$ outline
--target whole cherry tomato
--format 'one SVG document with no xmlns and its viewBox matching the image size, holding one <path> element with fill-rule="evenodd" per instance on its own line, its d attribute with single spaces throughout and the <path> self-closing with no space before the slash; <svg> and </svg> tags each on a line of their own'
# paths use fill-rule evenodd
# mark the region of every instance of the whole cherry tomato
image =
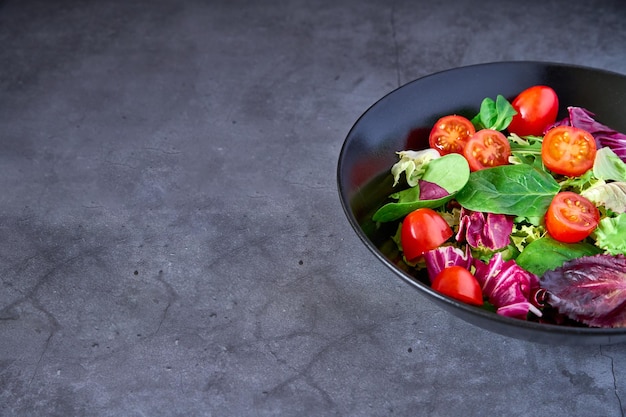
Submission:
<svg viewBox="0 0 626 417">
<path fill-rule="evenodd" d="M 508 160 L 511 153 L 510 145 L 508 139 L 499 131 L 488 129 L 483 129 L 476 132 L 468 141 L 465 146 L 463 153 L 469 164 L 471 172 L 486 168 L 508 164 Z"/>
<path fill-rule="evenodd" d="M 432 288 L 441 293 L 466 303 L 479 306 L 483 305 L 482 289 L 478 281 L 470 271 L 460 266 L 451 266 L 442 270 L 434 279 L 432 283 Z"/>
<path fill-rule="evenodd" d="M 548 233 L 556 240 L 567 243 L 573 243 L 578 242 L 586 238 L 597 227 L 600 217 L 599 211 L 596 206 L 583 196 L 569 191 L 565 191 L 557 194 L 552 201 L 545 216 L 545 222 Z"/>
<path fill-rule="evenodd" d="M 438 247 L 451 237 L 453 233 L 452 229 L 440 214 L 429 208 L 420 208 L 408 214 L 403 220 L 401 230 L 401 244 L 406 259 L 411 262 L 420 257 L 423 253 Z"/>
<path fill-rule="evenodd" d="M 429 141 L 430 147 L 437 150 L 442 155 L 453 153 L 457 153 L 461 154 L 468 139 L 475 133 L 475 129 L 470 120 L 462 116 L 456 115 L 449 115 L 441 118 L 436 122 L 429 135 Z"/>
<path fill-rule="evenodd" d="M 545 135 L 542 144 L 541 154 L 544 165 L 550 170 L 555 173 L 568 176 L 579 176 L 583 174 L 593 166 L 597 150 L 594 137 L 587 131 L 577 128 L 569 126 L 560 126 L 550 129 Z"/>
<path fill-rule="evenodd" d="M 511 104 L 518 114 L 514 116 L 508 128 L 509 132 L 522 136 L 532 135 L 541 136 L 546 128 L 555 123 L 558 112 L 559 101 L 556 93 L 551 87 L 540 85 L 535 85 L 523 91 L 513 100 Z"/>
</svg>

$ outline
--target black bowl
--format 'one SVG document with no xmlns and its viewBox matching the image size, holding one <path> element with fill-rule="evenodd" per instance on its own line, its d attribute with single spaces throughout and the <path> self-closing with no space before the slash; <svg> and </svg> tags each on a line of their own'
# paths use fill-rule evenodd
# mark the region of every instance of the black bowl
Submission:
<svg viewBox="0 0 626 417">
<path fill-rule="evenodd" d="M 476 65 L 447 70 L 415 80 L 393 91 L 371 106 L 358 120 L 350 131 L 343 145 L 338 162 L 338 186 L 340 198 L 347 218 L 359 237 L 375 256 L 407 283 L 447 311 L 475 325 L 508 336 L 542 343 L 563 344 L 613 344 L 626 342 L 626 328 L 606 329 L 543 324 L 505 317 L 454 300 L 431 289 L 423 277 L 413 275 L 405 268 L 390 237 L 394 231 L 387 226 L 378 227 L 371 219 L 373 213 L 381 206 L 392 191 L 391 167 L 397 160 L 396 151 L 411 149 L 415 150 L 427 147 L 429 130 L 440 116 L 455 113 L 471 118 L 478 112 L 481 101 L 486 97 L 495 98 L 498 93 L 511 100 L 520 92 L 529 86 L 540 84 L 551 86 L 560 98 L 560 117 L 566 117 L 566 106 L 581 106 L 594 113 L 598 121 L 619 131 L 626 132 L 626 119 L 623 112 L 626 107 L 626 76 L 593 68 L 542 62 L 501 62 Z"/>
</svg>

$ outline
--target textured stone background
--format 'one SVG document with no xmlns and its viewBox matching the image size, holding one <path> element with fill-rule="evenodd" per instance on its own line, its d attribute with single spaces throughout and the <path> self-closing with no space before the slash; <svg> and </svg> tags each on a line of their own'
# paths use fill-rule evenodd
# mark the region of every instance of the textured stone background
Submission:
<svg viewBox="0 0 626 417">
<path fill-rule="evenodd" d="M 399 280 L 363 246 L 343 215 L 336 189 L 336 162 L 344 137 L 361 113 L 386 93 L 418 77 L 459 66 L 500 60 L 543 60 L 585 65 L 626 73 L 626 6 L 623 0 L 509 2 L 490 0 L 473 5 L 463 0 L 431 2 L 364 0 L 250 2 L 246 1 L 156 0 L 150 1 L 0 0 L 0 399 L 0 416 L 386 416 L 390 415 L 469 416 L 623 416 L 626 403 L 626 354 L 623 346 L 563 347 L 529 343 L 489 333 L 443 312 Z"/>
</svg>

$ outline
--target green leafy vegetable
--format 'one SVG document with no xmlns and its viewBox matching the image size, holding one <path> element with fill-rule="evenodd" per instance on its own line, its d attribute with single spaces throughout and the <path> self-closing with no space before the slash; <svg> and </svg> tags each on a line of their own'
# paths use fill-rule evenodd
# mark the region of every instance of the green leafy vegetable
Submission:
<svg viewBox="0 0 626 417">
<path fill-rule="evenodd" d="M 388 203 L 379 209 L 373 216 L 373 220 L 377 222 L 386 222 L 396 220 L 421 207 L 436 208 L 441 206 L 453 198 L 459 190 L 463 188 L 467 182 L 470 175 L 469 165 L 464 157 L 459 154 L 449 154 L 438 158 L 430 160 L 425 166 L 421 178 L 417 178 L 416 183 L 420 179 L 436 184 L 446 190 L 449 194 L 442 198 L 427 200 L 420 200 L 420 189 L 418 185 L 393 194 L 389 197 L 398 201 Z"/>
<path fill-rule="evenodd" d="M 590 169 L 579 177 L 565 177 L 559 184 L 562 191 L 572 191 L 580 194 L 580 193 L 598 183 L 599 180 L 594 176 L 593 172 L 594 171 Z"/>
<path fill-rule="evenodd" d="M 594 162 L 593 169 L 593 173 L 595 177 L 602 180 L 626 182 L 626 165 L 615 153 L 611 148 L 607 147 L 598 149 Z"/>
<path fill-rule="evenodd" d="M 510 237 L 511 242 L 519 252 L 523 251 L 527 245 L 534 241 L 543 237 L 546 233 L 544 227 L 538 225 L 539 221 L 536 222 L 537 224 L 526 224 L 527 219 L 522 219 L 516 218 L 514 222 L 514 227 Z"/>
<path fill-rule="evenodd" d="M 512 156 L 509 161 L 514 164 L 518 164 L 523 163 L 535 166 L 535 167 L 545 171 L 541 157 L 542 137 L 534 136 L 527 136 L 523 138 L 513 133 L 507 137 L 511 146 L 511 152 Z"/>
<path fill-rule="evenodd" d="M 394 177 L 394 186 L 397 185 L 403 172 L 405 173 L 407 184 L 412 187 L 416 186 L 419 180 L 422 176 L 425 170 L 426 165 L 432 160 L 440 157 L 439 151 L 430 148 L 419 151 L 401 151 L 397 153 L 401 159 L 391 168 L 391 172 Z"/>
<path fill-rule="evenodd" d="M 597 227 L 592 234 L 592 236 L 596 241 L 596 245 L 613 255 L 624 254 L 626 255 L 626 212 L 615 217 L 608 217 L 601 219 Z"/>
<path fill-rule="evenodd" d="M 582 192 L 580 194 L 592 202 L 597 206 L 602 206 L 610 210 L 615 213 L 622 213 L 626 212 L 626 182 L 614 182 L 606 183 L 602 182 L 595 185 Z"/>
<path fill-rule="evenodd" d="M 583 242 L 577 243 L 563 243 L 555 240 L 549 237 L 543 237 L 528 244 L 522 253 L 516 259 L 517 264 L 524 269 L 538 276 L 542 276 L 546 271 L 555 269 L 562 266 L 564 262 L 570 260 L 584 256 L 591 256 L 602 252 L 600 249 L 591 244 Z"/>
<path fill-rule="evenodd" d="M 496 100 L 489 98 L 484 99 L 481 104 L 479 114 L 474 117 L 472 121 L 477 130 L 485 128 L 501 131 L 508 127 L 512 119 L 517 113 L 517 112 L 509 102 L 501 95 L 497 95 Z"/>
<path fill-rule="evenodd" d="M 543 216 L 553 198 L 560 189 L 559 185 L 550 174 L 536 169 L 529 165 L 521 164 L 519 165 L 507 165 L 481 170 L 471 173 L 468 181 L 464 188 L 456 195 L 456 200 L 464 207 L 469 210 L 513 215 L 529 218 Z"/>
</svg>

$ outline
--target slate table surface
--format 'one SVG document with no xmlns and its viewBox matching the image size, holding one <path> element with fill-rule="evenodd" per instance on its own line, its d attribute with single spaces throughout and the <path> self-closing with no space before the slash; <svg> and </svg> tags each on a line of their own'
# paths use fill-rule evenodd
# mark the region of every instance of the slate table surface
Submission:
<svg viewBox="0 0 626 417">
<path fill-rule="evenodd" d="M 350 227 L 341 208 L 336 185 L 336 165 L 341 145 L 353 123 L 374 101 L 411 80 L 454 67 L 507 60 L 536 60 L 590 66 L 626 74 L 626 4 L 623 0 L 557 1 L 467 1 L 297 0 L 266 1 L 154 0 L 150 1 L 0 0 L 0 415 L 5 416 L 579 416 L 623 416 L 626 405 L 626 351 L 624 346 L 551 346 L 498 335 L 476 327 L 444 312 L 404 283 L 370 254 Z"/>
</svg>

